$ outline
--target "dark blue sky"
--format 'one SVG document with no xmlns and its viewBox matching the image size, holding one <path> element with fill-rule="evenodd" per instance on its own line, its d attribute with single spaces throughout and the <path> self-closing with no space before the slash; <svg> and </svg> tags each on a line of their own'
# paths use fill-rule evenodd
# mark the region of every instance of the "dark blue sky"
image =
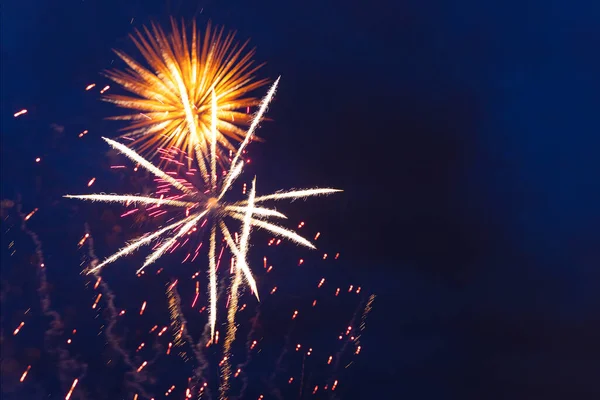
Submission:
<svg viewBox="0 0 600 400">
<path fill-rule="evenodd" d="M 10 197 L 35 180 L 31 161 L 38 153 L 65 159 L 56 163 L 51 197 L 81 187 L 98 162 L 89 156 L 101 146 L 98 135 L 113 135 L 115 124 L 101 120 L 115 110 L 94 100 L 82 100 L 81 89 L 111 64 L 113 47 L 133 50 L 125 35 L 150 19 L 165 23 L 168 15 L 199 18 L 237 29 L 241 38 L 251 37 L 258 59 L 269 62 L 262 73 L 271 77 L 282 75 L 282 83 L 271 113 L 273 120 L 260 132 L 268 141 L 253 148 L 258 173 L 266 188 L 329 184 L 346 190 L 343 196 L 310 210 L 306 220 L 318 220 L 336 237 L 331 241 L 343 252 L 348 272 L 379 294 L 369 330 L 370 356 L 351 373 L 364 378 L 363 397 L 493 399 L 591 399 L 600 397 L 600 319 L 600 228 L 600 113 L 600 4 L 590 1 L 461 1 L 386 1 L 365 3 L 337 1 L 229 1 L 77 1 L 47 2 L 28 0 L 5 4 L 2 15 L 2 197 Z M 53 146 L 48 123 L 66 125 L 66 135 L 94 126 L 96 147 Z M 27 127 L 11 115 L 22 107 L 31 110 Z"/>
</svg>

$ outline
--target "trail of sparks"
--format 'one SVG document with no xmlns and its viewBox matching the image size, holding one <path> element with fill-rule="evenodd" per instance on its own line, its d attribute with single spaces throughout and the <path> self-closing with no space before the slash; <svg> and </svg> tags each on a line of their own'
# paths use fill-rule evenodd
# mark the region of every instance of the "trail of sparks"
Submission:
<svg viewBox="0 0 600 400">
<path fill-rule="evenodd" d="M 115 296 L 105 280 L 101 279 L 100 275 L 94 274 L 97 278 L 97 284 L 101 289 L 105 296 L 108 313 L 108 325 L 105 331 L 106 338 L 113 349 L 120 354 L 125 364 L 130 368 L 126 373 L 126 386 L 130 386 L 134 390 L 146 398 L 152 397 L 145 389 L 142 384 L 146 382 L 148 378 L 145 371 L 140 373 L 129 355 L 122 347 L 120 341 L 113 332 L 117 322 L 117 317 L 119 313 L 116 308 L 115 303 Z M 89 231 L 89 228 L 86 223 L 85 229 L 88 236 L 88 256 L 92 265 L 97 264 L 98 260 L 95 254 L 94 247 L 94 241 Z M 151 365 L 155 360 L 150 360 Z"/>
<path fill-rule="evenodd" d="M 231 286 L 230 293 L 231 297 L 227 315 L 228 323 L 227 331 L 223 349 L 223 358 L 224 362 L 222 370 L 222 380 L 220 388 L 220 399 L 224 400 L 228 398 L 229 382 L 231 375 L 231 346 L 235 340 L 237 328 L 235 321 L 235 317 L 238 307 L 238 301 L 239 287 L 241 283 L 241 269 L 235 266 L 235 274 Z"/>
<path fill-rule="evenodd" d="M 64 326 L 60 314 L 52 308 L 48 287 L 48 283 L 44 255 L 42 251 L 42 244 L 37 234 L 27 228 L 27 222 L 33 214 L 33 211 L 27 215 L 22 213 L 20 204 L 17 204 L 17 212 L 21 219 L 21 230 L 30 237 L 35 247 L 37 274 L 39 282 L 39 286 L 38 290 L 42 312 L 47 317 L 51 318 L 50 327 L 45 333 L 44 338 L 44 343 L 47 349 L 50 354 L 56 354 L 58 358 L 58 370 L 61 383 L 64 388 L 73 376 L 79 376 L 79 380 L 86 374 L 87 368 L 87 364 L 78 362 L 72 358 L 67 350 L 61 344 L 64 342 L 62 338 Z M 81 397 L 85 397 L 82 392 Z"/>
</svg>

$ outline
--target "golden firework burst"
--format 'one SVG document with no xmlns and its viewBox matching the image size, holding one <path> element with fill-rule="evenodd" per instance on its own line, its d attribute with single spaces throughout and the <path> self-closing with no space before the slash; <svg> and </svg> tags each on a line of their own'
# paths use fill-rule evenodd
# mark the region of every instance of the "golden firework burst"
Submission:
<svg viewBox="0 0 600 400">
<path fill-rule="evenodd" d="M 167 35 L 163 29 L 155 24 L 129 35 L 147 64 L 143 65 L 122 51 L 115 50 L 116 54 L 127 64 L 128 69 L 124 71 L 116 70 L 107 71 L 106 76 L 127 90 L 132 95 L 107 95 L 103 99 L 135 113 L 110 118 L 132 122 L 123 130 L 140 152 L 154 154 L 160 148 L 177 147 L 187 153 L 190 161 L 196 156 L 201 164 L 208 158 L 211 136 L 211 90 L 215 91 L 217 106 L 217 141 L 219 149 L 236 150 L 232 142 L 242 141 L 246 127 L 254 117 L 248 113 L 248 108 L 259 105 L 260 98 L 251 97 L 251 92 L 267 83 L 266 79 L 256 80 L 254 74 L 262 65 L 256 65 L 252 59 L 255 53 L 255 49 L 247 50 L 247 42 L 241 44 L 235 42 L 235 32 L 224 33 L 224 28 L 211 28 L 210 22 L 202 39 L 194 21 L 191 25 L 191 38 L 183 21 L 180 26 L 175 19 L 171 19 L 171 32 Z M 222 163 L 226 159 L 220 153 L 219 159 Z"/>
</svg>

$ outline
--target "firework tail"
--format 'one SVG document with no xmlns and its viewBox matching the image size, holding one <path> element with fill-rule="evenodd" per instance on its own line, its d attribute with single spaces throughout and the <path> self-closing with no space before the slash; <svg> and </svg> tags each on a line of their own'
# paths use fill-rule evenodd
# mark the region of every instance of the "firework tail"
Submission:
<svg viewBox="0 0 600 400">
<path fill-rule="evenodd" d="M 250 330 L 247 336 L 246 344 L 246 348 L 247 352 L 245 362 L 237 365 L 237 368 L 241 370 L 240 376 L 242 381 L 242 387 L 240 391 L 239 399 L 243 399 L 248 386 L 248 378 L 244 371 L 246 367 L 247 367 L 251 360 L 251 347 L 255 331 L 258 326 L 261 313 L 260 302 L 256 308 L 256 312 L 252 322 Z"/>
<path fill-rule="evenodd" d="M 222 379 L 220 389 L 220 399 L 225 400 L 227 399 L 229 388 L 229 383 L 231 372 L 231 366 L 230 355 L 231 346 L 235 339 L 237 327 L 235 321 L 235 316 L 237 312 L 239 288 L 241 281 L 241 269 L 235 264 L 235 275 L 231 285 L 230 294 L 231 294 L 231 298 L 228 310 L 228 326 L 223 351 L 224 361 L 224 365 L 222 369 Z"/>
<path fill-rule="evenodd" d="M 364 328 L 364 323 L 366 319 L 367 314 L 371 309 L 372 304 L 375 298 L 375 295 L 370 295 L 368 299 L 363 298 L 359 304 L 350 322 L 349 326 L 355 326 L 359 311 L 363 308 L 363 312 L 361 318 L 361 332 Z M 334 366 L 332 370 L 332 376 L 331 380 L 333 381 L 334 377 L 338 373 L 342 355 L 346 350 L 348 346 L 351 342 L 356 343 L 358 336 L 354 341 L 346 340 L 340 350 L 336 353 Z M 331 392 L 330 399 L 334 400 L 338 398 L 335 393 Z"/>
<path fill-rule="evenodd" d="M 37 259 L 37 275 L 39 282 L 38 292 L 42 311 L 44 316 L 51 318 L 50 327 L 45 333 L 44 338 L 44 345 L 49 354 L 56 355 L 58 362 L 58 369 L 60 382 L 63 390 L 67 390 L 75 377 L 80 380 L 85 376 L 87 369 L 87 364 L 79 362 L 72 358 L 67 350 L 59 344 L 64 342 L 62 338 L 64 330 L 64 326 L 60 314 L 52 308 L 48 287 L 48 283 L 41 242 L 36 233 L 28 229 L 26 222 L 28 217 L 22 213 L 22 207 L 19 203 L 16 210 L 21 219 L 21 230 L 30 237 L 35 247 L 35 252 Z M 84 391 L 80 389 L 74 394 L 78 398 L 85 399 Z"/>
<path fill-rule="evenodd" d="M 276 362 L 275 367 L 269 379 L 268 385 L 270 389 L 272 394 L 279 400 L 283 400 L 280 390 L 276 384 L 275 381 L 278 372 L 282 371 L 282 363 L 289 350 L 289 346 L 291 342 L 291 336 L 293 329 L 295 325 L 292 323 L 288 332 L 285 338 L 285 342 L 281 352 Z"/>
<path fill-rule="evenodd" d="M 205 374 L 208 369 L 209 369 L 210 365 L 206 359 L 203 354 L 204 349 L 206 348 L 208 344 L 212 343 L 212 332 L 210 320 L 205 324 L 202 336 L 196 345 L 198 352 L 194 352 L 198 358 L 197 359 L 199 365 L 198 367 L 199 369 L 198 374 Z M 226 277 L 223 277 L 220 282 L 218 286 L 219 288 L 216 297 L 217 299 L 222 296 L 225 285 L 224 284 Z M 207 385 L 204 391 L 198 393 L 198 399 L 200 399 L 202 395 L 206 395 L 208 398 L 212 398 L 211 393 Z"/>
<path fill-rule="evenodd" d="M 169 289 L 174 300 L 177 316 L 182 327 L 181 333 L 189 344 L 193 351 L 199 366 L 194 370 L 193 389 L 201 382 L 206 380 L 203 377 L 203 372 L 208 365 L 203 354 L 203 347 L 199 344 L 194 346 L 194 341 L 187 330 L 188 324 L 186 319 L 181 309 L 181 298 L 177 290 L 176 284 Z"/>
<path fill-rule="evenodd" d="M 124 362 L 130 370 L 126 372 L 126 385 L 130 391 L 134 391 L 146 398 L 152 398 L 152 395 L 148 393 L 142 385 L 148 380 L 147 369 L 137 372 L 138 367 L 131 359 L 129 353 L 122 348 L 118 337 L 113 332 L 114 327 L 116 326 L 118 313 L 115 306 L 115 296 L 105 280 L 100 280 L 100 287 L 106 301 L 108 313 L 108 324 L 105 332 L 108 342 L 115 351 L 120 354 Z M 87 240 L 88 244 L 88 254 L 92 269 L 99 261 L 94 252 L 94 243 L 93 238 L 89 230 L 89 226 L 85 223 L 85 232 L 89 235 Z M 149 361 L 147 365 L 151 365 L 158 357 L 158 351 L 154 359 Z M 98 278 L 100 277 L 99 273 L 93 273 Z"/>
</svg>

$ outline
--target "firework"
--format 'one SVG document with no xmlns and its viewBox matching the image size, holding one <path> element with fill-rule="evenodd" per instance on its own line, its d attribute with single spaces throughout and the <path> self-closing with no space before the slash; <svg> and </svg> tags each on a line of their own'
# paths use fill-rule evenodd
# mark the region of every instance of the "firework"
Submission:
<svg viewBox="0 0 600 400">
<path fill-rule="evenodd" d="M 236 267 L 240 269 L 243 277 L 258 299 L 258 292 L 255 280 L 246 261 L 248 249 L 249 237 L 252 227 L 263 229 L 275 235 L 310 248 L 314 248 L 311 242 L 296 233 L 270 221 L 269 218 L 287 218 L 275 209 L 260 206 L 269 200 L 294 199 L 333 193 L 340 191 L 335 189 L 309 189 L 286 191 L 263 196 L 255 196 L 255 178 L 247 200 L 235 202 L 227 202 L 223 198 L 242 171 L 244 163 L 239 157 L 252 137 L 255 129 L 275 91 L 277 80 L 261 104 L 261 107 L 251 124 L 250 128 L 233 159 L 231 166 L 222 183 L 218 181 L 217 167 L 216 128 L 216 113 L 213 112 L 212 134 L 209 163 L 210 170 L 204 175 L 209 187 L 205 191 L 186 180 L 174 178 L 145 159 L 136 152 L 117 142 L 104 138 L 111 146 L 125 155 L 156 176 L 161 183 L 167 184 L 183 193 L 170 198 L 145 197 L 126 195 L 121 196 L 100 194 L 69 196 L 64 197 L 106 202 L 117 202 L 125 204 L 134 202 L 158 205 L 166 205 L 186 212 L 177 221 L 150 234 L 135 239 L 125 247 L 90 270 L 89 273 L 95 273 L 106 265 L 159 238 L 164 240 L 146 259 L 138 273 L 161 257 L 164 253 L 178 244 L 181 238 L 192 233 L 193 229 L 203 220 L 210 220 L 209 253 L 209 321 L 211 329 L 211 339 L 214 339 L 216 319 L 216 306 L 217 290 L 216 269 L 217 259 L 216 254 L 217 232 L 222 234 L 229 249 L 236 259 Z M 230 230 L 224 221 L 234 219 L 242 222 L 242 226 L 239 245 L 234 242 Z M 213 111 L 216 102 L 216 92 L 213 91 Z"/>
<path fill-rule="evenodd" d="M 243 139 L 245 132 L 241 127 L 247 126 L 253 118 L 246 111 L 259 104 L 260 99 L 248 96 L 250 92 L 266 84 L 267 80 L 254 80 L 254 74 L 261 66 L 253 63 L 254 50 L 246 50 L 248 42 L 241 45 L 235 43 L 235 33 L 224 34 L 224 30 L 207 26 L 203 42 L 195 23 L 191 23 L 191 39 L 184 24 L 179 25 L 173 18 L 171 24 L 172 31 L 169 36 L 157 24 L 136 32 L 131 38 L 147 64 L 143 65 L 121 51 L 114 51 L 130 67 L 126 72 L 115 70 L 106 72 L 107 77 L 131 93 L 127 96 L 114 94 L 106 95 L 105 100 L 134 111 L 134 113 L 111 118 L 132 122 L 125 130 L 135 146 L 139 145 L 140 151 L 154 153 L 159 147 L 176 147 L 186 151 L 190 161 L 195 156 L 208 157 L 209 148 L 212 143 L 211 135 L 216 132 L 216 142 L 225 149 L 236 151 L 232 143 Z M 216 121 L 212 117 L 211 93 L 213 89 L 216 94 Z M 216 131 L 210 126 L 216 123 Z"/>
</svg>

